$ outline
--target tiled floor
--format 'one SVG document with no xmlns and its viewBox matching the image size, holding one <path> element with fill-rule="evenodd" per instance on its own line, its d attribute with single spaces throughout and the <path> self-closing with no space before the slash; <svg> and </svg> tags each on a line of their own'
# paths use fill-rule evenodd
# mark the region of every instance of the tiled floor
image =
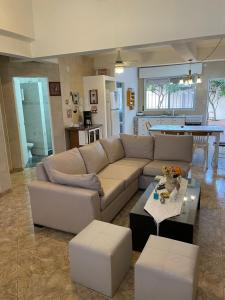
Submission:
<svg viewBox="0 0 225 300">
<path fill-rule="evenodd" d="M 68 242 L 73 235 L 45 228 L 33 228 L 28 193 L 26 185 L 34 176 L 34 169 L 27 169 L 23 172 L 12 174 L 13 188 L 11 192 L 0 198 L 0 300 L 15 299 L 44 300 L 50 299 L 55 300 L 86 299 L 108 299 L 95 292 L 71 282 L 69 274 L 68 261 Z M 225 299 L 225 176 L 225 159 L 221 161 L 217 173 L 210 169 L 205 173 L 202 172 L 201 162 L 197 153 L 193 170 L 193 175 L 199 178 L 202 183 L 202 196 L 198 224 L 195 234 L 196 243 L 200 245 L 200 273 L 198 287 L 198 300 L 208 299 L 212 300 Z M 133 299 L 133 269 L 131 269 L 113 299 L 122 300 Z M 116 218 L 113 223 L 128 226 L 128 217 L 129 211 L 142 192 L 138 192 L 128 204 Z M 138 257 L 138 253 L 133 254 L 133 263 Z"/>
</svg>

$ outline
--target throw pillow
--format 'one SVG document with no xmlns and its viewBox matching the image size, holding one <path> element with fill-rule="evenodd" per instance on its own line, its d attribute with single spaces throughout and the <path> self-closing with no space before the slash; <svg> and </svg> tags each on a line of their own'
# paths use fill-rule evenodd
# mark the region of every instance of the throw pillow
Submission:
<svg viewBox="0 0 225 300">
<path fill-rule="evenodd" d="M 67 174 L 85 174 L 87 173 L 84 161 L 78 149 L 76 148 L 70 150 L 53 155 L 47 157 L 42 161 L 47 174 L 51 182 L 52 180 L 52 171 L 55 170 Z"/>
<path fill-rule="evenodd" d="M 95 175 L 97 174 L 82 174 L 80 175 L 66 174 L 56 170 L 52 171 L 53 182 L 59 184 L 75 187 L 77 187 L 89 189 L 93 190 L 98 191 L 98 192 L 100 196 L 104 196 L 104 193 L 99 178 Z"/>
</svg>

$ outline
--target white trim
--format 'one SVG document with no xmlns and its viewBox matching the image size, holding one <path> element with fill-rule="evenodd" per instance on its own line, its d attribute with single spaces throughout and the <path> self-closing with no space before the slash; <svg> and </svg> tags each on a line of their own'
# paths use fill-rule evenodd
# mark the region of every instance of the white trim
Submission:
<svg viewBox="0 0 225 300">
<path fill-rule="evenodd" d="M 190 68 L 190 64 L 184 64 L 180 65 L 173 65 L 163 66 L 149 67 L 145 67 L 139 68 L 139 78 L 153 78 L 157 79 L 162 78 L 181 77 L 188 74 Z M 191 67 L 192 74 L 202 74 L 202 63 L 193 63 L 192 62 Z"/>
</svg>

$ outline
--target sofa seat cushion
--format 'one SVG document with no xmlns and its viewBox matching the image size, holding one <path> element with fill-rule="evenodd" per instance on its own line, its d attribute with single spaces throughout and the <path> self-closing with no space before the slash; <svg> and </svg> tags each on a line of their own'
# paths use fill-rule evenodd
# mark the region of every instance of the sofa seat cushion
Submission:
<svg viewBox="0 0 225 300">
<path fill-rule="evenodd" d="M 100 199 L 100 205 L 102 210 L 103 210 L 118 196 L 123 192 L 125 188 L 125 184 L 124 180 L 118 179 L 112 179 L 99 177 L 100 183 L 101 181 L 101 186 L 103 190 L 104 196 L 103 195 Z"/>
<path fill-rule="evenodd" d="M 139 158 L 148 159 L 152 160 L 154 156 L 154 138 L 151 136 L 140 136 L 134 135 L 122 134 L 120 135 L 125 152 L 125 156 L 129 158 Z"/>
<path fill-rule="evenodd" d="M 136 179 L 137 179 L 141 172 L 141 170 L 139 167 L 129 166 L 131 165 L 127 166 L 111 164 L 108 166 L 98 174 L 99 179 L 100 178 L 117 179 L 124 180 L 125 182 L 125 187 L 126 187 Z"/>
<path fill-rule="evenodd" d="M 114 163 L 114 165 L 131 166 L 137 167 L 142 170 L 143 169 L 145 165 L 146 165 L 151 161 L 148 159 L 143 159 L 139 158 L 141 159 L 135 158 L 123 158 L 125 159 L 118 160 L 118 161 Z"/>
<path fill-rule="evenodd" d="M 87 173 L 85 165 L 82 157 L 78 149 L 76 148 L 69 150 L 61 153 L 49 156 L 43 159 L 43 164 L 49 179 L 53 182 L 53 176 L 52 172 L 55 170 L 66 174 L 85 174 Z"/>
<path fill-rule="evenodd" d="M 184 136 L 178 135 L 157 135 L 156 134 L 155 139 L 154 160 L 177 161 L 183 161 L 191 163 L 192 162 L 193 148 L 193 136 L 183 135 Z"/>
<path fill-rule="evenodd" d="M 112 138 L 101 139 L 100 142 L 102 145 L 105 151 L 107 156 L 110 163 L 114 163 L 114 162 L 119 160 L 125 157 L 125 154 L 122 143 L 120 139 L 121 138 L 110 137 Z"/>
<path fill-rule="evenodd" d="M 143 174 L 148 176 L 152 176 L 163 175 L 162 172 L 162 167 L 165 166 L 179 166 L 182 170 L 182 176 L 186 177 L 188 173 L 190 168 L 190 164 L 186 162 L 178 161 L 168 161 L 154 160 L 146 165 L 143 170 Z"/>
<path fill-rule="evenodd" d="M 97 173 L 109 164 L 109 162 L 105 152 L 102 146 L 99 141 L 98 142 L 87 145 L 84 146 L 79 148 L 79 150 L 82 156 L 86 166 L 88 174 L 89 173 Z"/>
</svg>

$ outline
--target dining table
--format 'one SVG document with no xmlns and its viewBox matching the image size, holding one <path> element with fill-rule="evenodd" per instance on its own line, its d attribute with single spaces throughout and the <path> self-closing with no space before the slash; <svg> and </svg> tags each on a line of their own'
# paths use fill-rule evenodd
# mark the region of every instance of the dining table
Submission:
<svg viewBox="0 0 225 300">
<path fill-rule="evenodd" d="M 220 142 L 220 136 L 224 131 L 223 127 L 215 125 L 153 125 L 148 128 L 149 132 L 154 132 L 164 134 L 173 134 L 182 135 L 207 136 L 213 136 L 215 137 L 213 162 L 213 165 L 216 169 L 218 166 L 219 148 Z"/>
</svg>

